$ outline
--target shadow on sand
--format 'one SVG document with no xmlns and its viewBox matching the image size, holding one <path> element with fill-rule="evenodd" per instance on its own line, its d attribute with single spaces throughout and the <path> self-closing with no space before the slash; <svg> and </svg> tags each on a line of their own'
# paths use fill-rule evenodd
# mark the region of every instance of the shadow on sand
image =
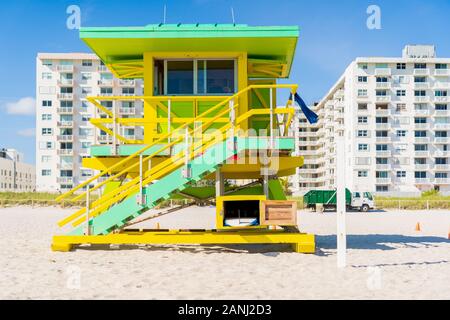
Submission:
<svg viewBox="0 0 450 320">
<path fill-rule="evenodd" d="M 398 245 L 413 248 L 422 247 L 437 247 L 437 244 L 446 243 L 450 243 L 450 241 L 443 237 L 421 236 L 390 235 L 377 234 L 371 234 L 367 235 L 347 235 L 347 249 L 388 250 L 396 250 Z M 323 249 L 335 249 L 337 245 L 336 240 L 336 235 L 324 235 L 326 236 L 316 235 L 316 247 Z"/>
</svg>

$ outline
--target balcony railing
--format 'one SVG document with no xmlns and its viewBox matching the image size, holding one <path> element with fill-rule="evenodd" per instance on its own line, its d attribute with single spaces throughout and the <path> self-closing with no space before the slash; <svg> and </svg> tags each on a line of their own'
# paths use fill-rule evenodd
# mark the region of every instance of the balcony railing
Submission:
<svg viewBox="0 0 450 320">
<path fill-rule="evenodd" d="M 119 85 L 122 86 L 135 86 L 136 82 L 137 81 L 133 80 L 132 80 L 123 79 L 119 80 Z"/>
<path fill-rule="evenodd" d="M 389 164 L 376 164 L 376 169 L 379 170 L 383 170 L 387 171 L 391 169 L 391 165 Z"/>
<path fill-rule="evenodd" d="M 72 93 L 60 93 L 57 95 L 58 99 L 63 100 L 73 100 L 74 98 L 74 94 Z"/>
<path fill-rule="evenodd" d="M 57 108 L 57 113 L 60 114 L 72 114 L 74 113 L 74 109 L 70 107 L 59 107 L 61 108 Z"/>
<path fill-rule="evenodd" d="M 417 89 L 428 89 L 430 86 L 431 85 L 427 82 L 415 82 L 414 84 L 414 88 Z"/>
<path fill-rule="evenodd" d="M 435 69 L 434 72 L 434 76 L 449 76 L 450 74 L 450 69 Z"/>
<path fill-rule="evenodd" d="M 428 123 L 414 123 L 414 127 L 417 129 L 425 129 L 429 128 L 430 124 Z"/>
<path fill-rule="evenodd" d="M 434 170 L 445 171 L 450 171 L 450 164 L 435 164 L 434 166 Z"/>
<path fill-rule="evenodd" d="M 417 143 L 426 143 L 430 142 L 430 137 L 414 137 L 414 142 Z"/>
<path fill-rule="evenodd" d="M 428 96 L 415 96 L 414 98 L 414 102 L 417 103 L 426 103 L 430 101 L 430 97 Z"/>
<path fill-rule="evenodd" d="M 435 108 L 435 115 L 438 116 L 445 116 L 450 115 L 450 110 L 436 110 Z"/>
<path fill-rule="evenodd" d="M 111 142 L 113 140 L 112 136 L 108 135 L 102 135 L 98 136 L 98 141 L 101 142 Z"/>
<path fill-rule="evenodd" d="M 389 136 L 383 137 L 385 136 L 378 136 L 377 138 L 376 136 L 376 141 L 378 142 L 387 143 L 391 142 L 391 137 Z"/>
<path fill-rule="evenodd" d="M 379 156 L 390 157 L 392 155 L 392 151 L 390 150 L 376 150 L 376 155 Z"/>
<path fill-rule="evenodd" d="M 390 102 L 391 100 L 391 95 L 387 95 L 385 96 L 376 96 L 376 101 L 379 102 Z"/>
<path fill-rule="evenodd" d="M 376 123 L 376 129 L 390 129 L 391 125 L 388 123 Z"/>
<path fill-rule="evenodd" d="M 57 168 L 61 170 L 72 170 L 74 168 L 74 164 L 72 163 L 59 163 L 58 165 L 57 163 Z"/>
<path fill-rule="evenodd" d="M 429 178 L 415 178 L 415 183 L 418 184 L 431 184 L 431 179 Z"/>
<path fill-rule="evenodd" d="M 57 71 L 62 72 L 74 72 L 74 66 L 72 65 L 58 65 L 57 67 Z"/>
<path fill-rule="evenodd" d="M 415 164 L 414 166 L 415 170 L 423 170 L 421 171 L 428 170 L 430 168 L 429 164 Z"/>
<path fill-rule="evenodd" d="M 376 88 L 379 89 L 390 89 L 391 87 L 391 82 L 376 82 Z"/>
<path fill-rule="evenodd" d="M 430 155 L 430 151 L 428 150 L 424 150 L 420 151 L 415 151 L 415 156 L 418 157 L 428 157 Z"/>
<path fill-rule="evenodd" d="M 114 84 L 114 83 L 113 79 L 100 79 L 102 80 L 98 80 L 98 84 L 100 87 L 109 86 L 113 86 Z"/>
<path fill-rule="evenodd" d="M 434 102 L 437 103 L 446 103 L 450 102 L 450 100 L 448 96 L 435 96 L 433 99 Z"/>
<path fill-rule="evenodd" d="M 74 84 L 74 80 L 72 79 L 59 79 L 57 82 L 58 85 L 61 86 L 73 86 Z"/>
<path fill-rule="evenodd" d="M 434 181 L 435 184 L 450 184 L 450 178 L 435 178 Z"/>
<path fill-rule="evenodd" d="M 99 72 L 110 72 L 110 70 L 104 65 L 99 65 L 97 69 Z"/>
<path fill-rule="evenodd" d="M 450 143 L 450 137 L 435 137 L 433 141 L 436 144 L 445 144 Z"/>
<path fill-rule="evenodd" d="M 57 180 L 58 183 L 73 183 L 74 179 L 73 181 L 73 177 L 58 177 Z"/>
<path fill-rule="evenodd" d="M 58 136 L 57 137 L 57 141 L 62 142 L 72 142 L 73 140 L 73 135 L 60 135 Z"/>
<path fill-rule="evenodd" d="M 74 123 L 73 121 L 58 121 L 57 123 L 58 127 L 66 128 L 70 128 L 73 127 Z"/>
<path fill-rule="evenodd" d="M 391 178 L 376 178 L 376 184 L 390 184 L 392 182 Z"/>
<path fill-rule="evenodd" d="M 390 76 L 392 73 L 391 68 L 376 68 L 375 71 L 375 75 L 378 76 Z"/>
<path fill-rule="evenodd" d="M 414 69 L 413 74 L 419 76 L 425 75 L 429 75 L 429 69 Z"/>
<path fill-rule="evenodd" d="M 435 121 L 434 126 L 435 129 L 446 130 L 450 130 L 450 123 L 436 123 Z"/>
<path fill-rule="evenodd" d="M 57 149 L 57 154 L 61 156 L 70 156 L 74 154 L 73 149 L 59 149 L 58 151 Z"/>
</svg>

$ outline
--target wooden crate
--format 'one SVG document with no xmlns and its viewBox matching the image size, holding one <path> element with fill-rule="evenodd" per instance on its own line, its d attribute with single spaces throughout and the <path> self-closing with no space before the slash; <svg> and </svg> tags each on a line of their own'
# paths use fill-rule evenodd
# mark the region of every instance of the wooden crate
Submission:
<svg viewBox="0 0 450 320">
<path fill-rule="evenodd" d="M 267 225 L 290 226 L 297 226 L 297 201 L 282 201 L 270 200 L 266 200 L 261 202 L 261 225 Z"/>
</svg>

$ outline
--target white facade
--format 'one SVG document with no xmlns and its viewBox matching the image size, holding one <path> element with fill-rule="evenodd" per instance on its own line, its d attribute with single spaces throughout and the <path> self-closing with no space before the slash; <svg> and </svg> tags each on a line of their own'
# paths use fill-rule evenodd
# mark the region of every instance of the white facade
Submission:
<svg viewBox="0 0 450 320">
<path fill-rule="evenodd" d="M 22 154 L 13 149 L 0 149 L 0 192 L 31 192 L 35 191 L 35 166 L 23 162 L 24 158 Z"/>
<path fill-rule="evenodd" d="M 339 132 L 345 131 L 347 187 L 353 190 L 368 191 L 387 196 L 404 195 L 417 195 L 426 190 L 436 189 L 445 194 L 450 194 L 450 58 L 436 58 L 434 46 L 407 46 L 400 58 L 358 58 L 350 64 L 338 81 L 314 109 L 320 117 L 319 129 L 306 125 L 306 133 L 299 132 L 299 139 L 315 142 L 299 142 L 300 153 L 313 159 L 308 161 L 319 166 L 313 171 L 306 167 L 299 169 L 298 181 L 292 180 L 294 192 L 301 194 L 313 188 L 313 183 L 318 188 L 335 188 L 335 161 L 336 153 L 334 139 Z"/>
<path fill-rule="evenodd" d="M 117 80 L 94 54 L 76 53 L 40 53 L 37 58 L 36 81 L 37 85 L 36 92 L 36 169 L 37 183 L 36 187 L 38 191 L 53 192 L 66 191 L 91 177 L 94 173 L 90 170 L 81 167 L 81 159 L 89 155 L 89 145 L 111 142 L 112 138 L 93 126 L 88 119 L 95 117 L 100 117 L 96 108 L 85 99 L 89 96 L 120 96 L 129 95 L 138 96 L 143 94 L 143 85 L 141 80 Z M 142 103 L 129 101 L 114 103 L 104 98 L 104 106 L 115 109 L 122 117 L 142 117 Z M 132 127 L 122 127 L 119 132 L 130 139 L 140 139 L 143 134 Z"/>
</svg>

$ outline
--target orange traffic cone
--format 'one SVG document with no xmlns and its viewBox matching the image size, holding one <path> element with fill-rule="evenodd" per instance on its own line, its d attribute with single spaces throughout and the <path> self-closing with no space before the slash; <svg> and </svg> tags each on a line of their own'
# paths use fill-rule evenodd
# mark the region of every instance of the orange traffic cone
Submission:
<svg viewBox="0 0 450 320">
<path fill-rule="evenodd" d="M 421 227 L 419 222 L 417 222 L 415 229 L 415 231 L 421 231 Z"/>
</svg>

